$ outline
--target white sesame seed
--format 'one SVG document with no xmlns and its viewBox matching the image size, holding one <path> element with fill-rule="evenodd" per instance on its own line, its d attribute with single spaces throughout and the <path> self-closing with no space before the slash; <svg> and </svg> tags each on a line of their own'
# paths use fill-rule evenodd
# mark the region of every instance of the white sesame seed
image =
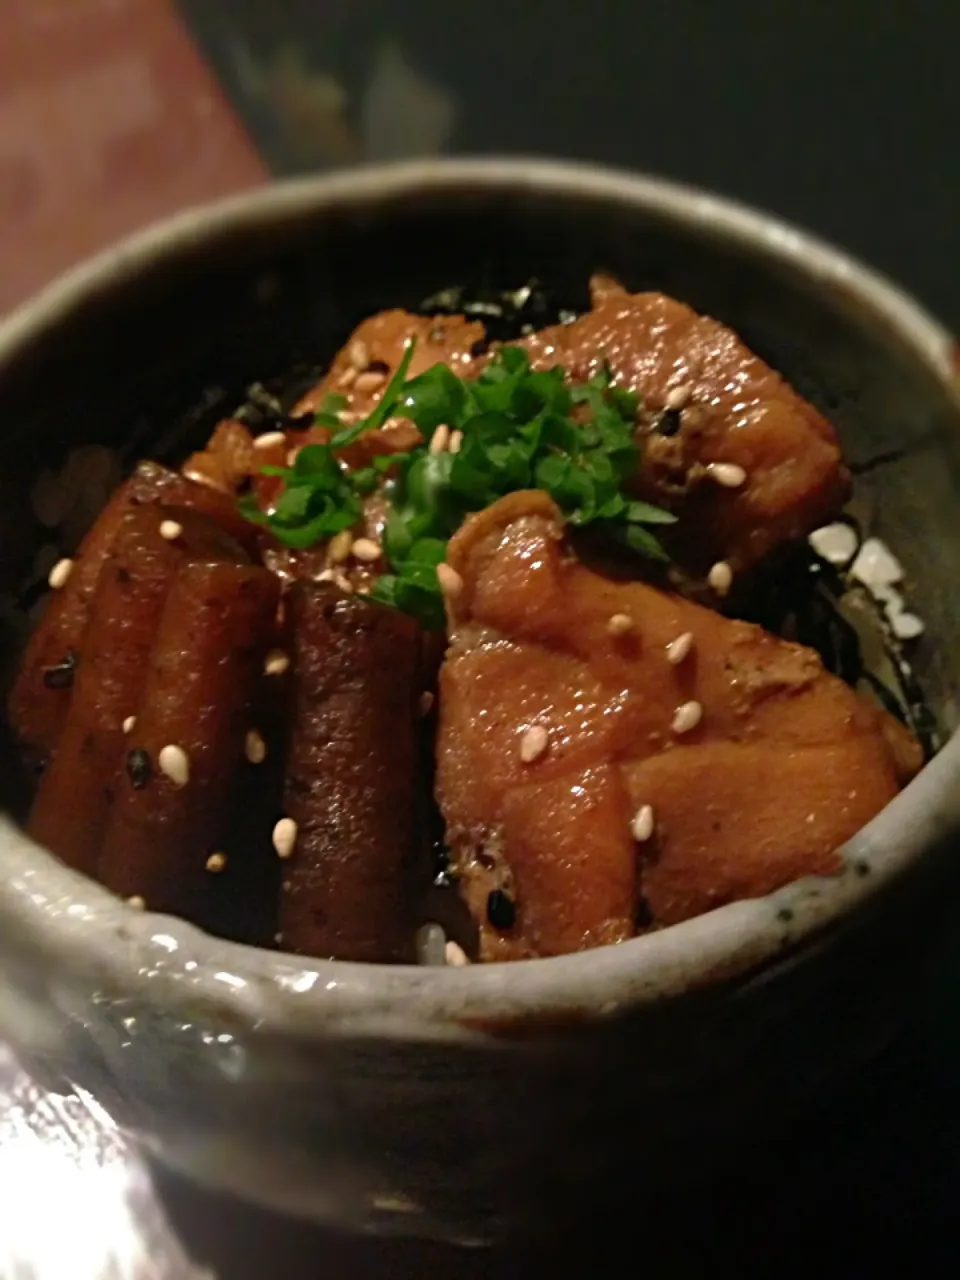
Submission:
<svg viewBox="0 0 960 1280">
<path fill-rule="evenodd" d="M 127 905 L 136 910 L 142 911 L 146 909 L 146 903 L 144 898 L 140 895 L 133 895 L 127 898 Z"/>
<path fill-rule="evenodd" d="M 448 447 L 451 454 L 458 454 L 463 444 L 463 432 L 460 430 L 455 430 L 451 432 Z"/>
<path fill-rule="evenodd" d="M 445 945 L 444 952 L 446 965 L 450 967 L 463 967 L 470 964 L 469 958 L 459 944 L 452 940 L 448 940 Z"/>
<path fill-rule="evenodd" d="M 298 446 L 289 450 L 287 454 L 287 467 L 293 467 L 301 450 L 302 446 Z"/>
<path fill-rule="evenodd" d="M 337 384 L 339 390 L 348 390 L 356 380 L 358 373 L 357 367 L 351 366 L 339 377 Z"/>
<path fill-rule="evenodd" d="M 74 561 L 69 558 L 63 558 L 58 561 L 49 572 L 48 579 L 48 583 L 51 588 L 57 590 L 62 589 L 66 584 L 72 572 L 74 565 Z"/>
<path fill-rule="evenodd" d="M 266 744 L 261 734 L 254 728 L 247 732 L 245 739 L 245 757 L 251 764 L 260 764 L 265 760 L 267 753 Z"/>
<path fill-rule="evenodd" d="M 671 726 L 674 733 L 680 735 L 690 732 L 700 724 L 703 713 L 702 705 L 697 701 L 687 701 L 676 708 Z"/>
<path fill-rule="evenodd" d="M 916 615 L 909 612 L 897 612 L 890 617 L 890 624 L 896 638 L 903 640 L 917 639 L 925 630 L 923 620 Z"/>
<path fill-rule="evenodd" d="M 632 619 L 629 615 L 622 613 L 616 613 L 609 618 L 607 625 L 607 630 L 608 634 L 614 637 L 620 637 L 625 635 L 632 631 L 634 624 Z"/>
<path fill-rule="evenodd" d="M 194 468 L 185 467 L 181 470 L 184 477 L 192 482 L 221 493 L 227 493 L 229 491 L 225 484 L 218 481 L 205 473 Z"/>
<path fill-rule="evenodd" d="M 631 834 L 638 843 L 646 842 L 652 837 L 655 827 L 654 811 L 651 805 L 645 804 L 638 809 L 631 822 Z"/>
<path fill-rule="evenodd" d="M 123 720 L 122 727 L 123 733 L 128 734 L 132 731 L 136 723 L 136 716 L 130 715 Z"/>
<path fill-rule="evenodd" d="M 746 482 L 747 473 L 743 467 L 734 463 L 710 463 L 706 469 L 708 476 L 722 487 L 734 489 L 740 487 Z"/>
<path fill-rule="evenodd" d="M 278 945 L 282 945 L 284 940 L 283 932 L 277 932 L 274 936 L 274 942 Z"/>
<path fill-rule="evenodd" d="M 338 588 L 346 594 L 352 594 L 354 589 L 352 584 L 347 576 L 342 572 L 336 569 L 330 568 L 322 571 L 316 575 L 315 581 L 320 582 L 331 582 L 338 586 Z"/>
<path fill-rule="evenodd" d="M 333 564 L 341 564 L 349 558 L 353 545 L 353 536 L 350 530 L 345 529 L 336 534 L 331 540 L 328 547 L 328 559 Z"/>
<path fill-rule="evenodd" d="M 427 690 L 420 694 L 418 702 L 418 708 L 420 715 L 425 716 L 429 714 L 433 707 L 435 700 L 434 694 L 431 691 Z"/>
<path fill-rule="evenodd" d="M 280 649 L 271 649 L 266 656 L 264 664 L 264 671 L 266 675 L 282 675 L 290 668 L 290 657 L 286 652 Z"/>
<path fill-rule="evenodd" d="M 374 563 L 382 557 L 382 546 L 373 539 L 363 537 L 355 540 L 352 546 L 351 553 L 355 559 L 368 563 Z"/>
<path fill-rule="evenodd" d="M 178 787 L 186 785 L 189 780 L 190 765 L 188 756 L 181 746 L 170 744 L 161 749 L 158 756 L 158 765 L 162 773 L 166 776 Z"/>
<path fill-rule="evenodd" d="M 722 596 L 728 594 L 733 582 L 733 572 L 729 562 L 721 561 L 713 565 L 709 571 L 707 578 L 708 584 L 717 594 Z"/>
<path fill-rule="evenodd" d="M 901 581 L 904 575 L 902 566 L 886 545 L 878 538 L 872 537 L 865 540 L 857 555 L 851 568 L 851 574 L 869 588 L 880 585 L 893 585 Z"/>
<path fill-rule="evenodd" d="M 450 428 L 444 424 L 440 424 L 435 429 L 429 443 L 429 453 L 433 455 L 438 455 L 448 450 L 450 439 Z"/>
<path fill-rule="evenodd" d="M 292 856 L 296 845 L 298 830 L 297 823 L 289 817 L 279 819 L 274 828 L 272 837 L 274 847 L 279 858 L 288 859 Z"/>
<path fill-rule="evenodd" d="M 839 567 L 845 567 L 855 557 L 858 547 L 857 531 L 850 525 L 843 522 L 834 522 L 813 531 L 809 536 L 808 541 L 816 553 L 829 563 Z"/>
<path fill-rule="evenodd" d="M 355 388 L 359 393 L 372 392 L 380 389 L 386 381 L 386 374 L 376 371 L 367 371 L 359 374 L 356 379 Z"/>
<path fill-rule="evenodd" d="M 227 857 L 225 853 L 217 852 L 210 855 L 205 864 L 208 871 L 215 874 L 220 872 L 227 866 Z"/>
<path fill-rule="evenodd" d="M 547 729 L 541 725 L 534 725 L 525 730 L 520 740 L 520 753 L 521 761 L 526 764 L 533 763 L 545 753 L 549 744 L 549 735 Z"/>
<path fill-rule="evenodd" d="M 183 526 L 178 522 L 174 520 L 165 520 L 161 522 L 159 530 L 161 538 L 167 541 L 174 541 L 181 537 L 183 533 Z"/>
<path fill-rule="evenodd" d="M 370 353 L 367 345 L 363 340 L 357 339 L 350 344 L 348 352 L 348 357 L 353 368 L 359 372 L 366 370 L 370 364 Z"/>
<path fill-rule="evenodd" d="M 681 411 L 689 402 L 693 393 L 693 387 L 691 383 L 682 383 L 671 389 L 667 394 L 664 403 L 666 409 L 674 411 Z"/>
<path fill-rule="evenodd" d="M 442 593 L 450 600 L 457 599 L 463 590 L 463 578 L 450 564 L 442 563 L 437 566 L 436 573 Z"/>
<path fill-rule="evenodd" d="M 286 445 L 286 435 L 281 431 L 269 431 L 256 437 L 253 442 L 253 448 L 260 450 L 266 450 L 278 445 Z"/>
<path fill-rule="evenodd" d="M 678 636 L 667 645 L 666 652 L 667 661 L 672 665 L 679 665 L 688 657 L 692 650 L 694 643 L 693 633 L 687 632 Z"/>
</svg>

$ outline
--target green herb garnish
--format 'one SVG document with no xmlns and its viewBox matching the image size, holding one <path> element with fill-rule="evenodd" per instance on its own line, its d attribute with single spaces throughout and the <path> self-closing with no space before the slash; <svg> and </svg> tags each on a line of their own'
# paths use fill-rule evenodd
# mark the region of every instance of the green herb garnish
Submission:
<svg viewBox="0 0 960 1280">
<path fill-rule="evenodd" d="M 634 436 L 638 397 L 612 386 L 605 370 L 581 386 L 567 387 L 562 368 L 533 372 L 526 351 L 514 346 L 502 347 L 476 380 L 461 379 L 443 363 L 407 381 L 414 344 L 410 345 L 375 410 L 353 428 L 336 430 L 329 444 L 302 447 L 292 468 L 264 467 L 264 473 L 283 477 L 285 487 L 272 513 L 263 513 L 251 497 L 240 502 L 245 517 L 270 528 L 279 541 L 296 548 L 307 547 L 359 522 L 363 500 L 386 475 L 385 490 L 391 509 L 383 535 L 384 554 L 392 572 L 377 579 L 370 596 L 416 616 L 426 628 L 442 628 L 445 615 L 435 567 L 445 559 L 447 541 L 467 517 L 510 492 L 530 488 L 546 490 L 573 526 L 592 526 L 645 557 L 667 560 L 663 547 L 647 526 L 672 523 L 677 518 L 666 510 L 631 498 L 624 489 L 637 473 L 641 452 Z M 370 465 L 354 472 L 344 472 L 334 453 L 396 414 L 414 421 L 426 442 L 405 453 L 375 458 Z M 429 441 L 440 425 L 462 432 L 460 452 L 430 453 Z M 317 422 L 339 427 L 334 408 L 325 402 Z"/>
</svg>

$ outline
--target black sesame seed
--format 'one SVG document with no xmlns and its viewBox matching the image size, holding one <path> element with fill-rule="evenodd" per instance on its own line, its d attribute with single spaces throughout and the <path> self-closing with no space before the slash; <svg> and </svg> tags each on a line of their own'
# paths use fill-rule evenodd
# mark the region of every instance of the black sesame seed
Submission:
<svg viewBox="0 0 960 1280">
<path fill-rule="evenodd" d="M 46 669 L 43 674 L 43 682 L 46 687 L 52 690 L 58 690 L 70 688 L 73 683 L 76 667 L 76 653 L 71 648 L 63 660 L 54 666 Z"/>
<path fill-rule="evenodd" d="M 784 907 L 778 910 L 778 919 L 784 923 L 790 923 L 793 919 L 793 911 L 789 908 Z"/>
<path fill-rule="evenodd" d="M 855 863 L 855 870 L 858 876 L 865 877 L 869 875 L 871 870 L 870 865 L 864 861 L 859 861 Z"/>
<path fill-rule="evenodd" d="M 665 409 L 662 413 L 657 424 L 657 429 L 660 434 L 667 437 L 675 436 L 679 432 L 681 425 L 681 411 L 677 409 Z"/>
<path fill-rule="evenodd" d="M 637 928 L 644 929 L 649 928 L 654 922 L 655 918 L 649 903 L 642 895 L 638 900 L 635 910 L 634 921 Z"/>
<path fill-rule="evenodd" d="M 497 930 L 504 931 L 513 928 L 516 920 L 516 907 L 511 898 L 501 890 L 494 890 L 489 894 L 487 902 L 487 916 L 490 923 Z"/>
<path fill-rule="evenodd" d="M 151 779 L 153 771 L 151 759 L 147 751 L 138 748 L 130 751 L 126 758 L 126 770 L 134 789 L 143 789 Z"/>
</svg>

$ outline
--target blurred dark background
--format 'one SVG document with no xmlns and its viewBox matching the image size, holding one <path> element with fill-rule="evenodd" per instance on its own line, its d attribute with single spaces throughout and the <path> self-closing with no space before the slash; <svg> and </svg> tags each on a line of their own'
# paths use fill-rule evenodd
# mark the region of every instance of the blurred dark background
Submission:
<svg viewBox="0 0 960 1280">
<path fill-rule="evenodd" d="M 687 0 L 490 0 L 478 7 L 431 0 L 178 0 L 184 14 L 273 167 L 285 173 L 355 158 L 437 150 L 534 152 L 572 156 L 637 167 L 707 186 L 778 212 L 842 243 L 898 278 L 950 322 L 960 327 L 960 277 L 953 267 L 960 174 L 957 158 L 960 92 L 957 70 L 960 6 L 952 0 Z"/>
</svg>

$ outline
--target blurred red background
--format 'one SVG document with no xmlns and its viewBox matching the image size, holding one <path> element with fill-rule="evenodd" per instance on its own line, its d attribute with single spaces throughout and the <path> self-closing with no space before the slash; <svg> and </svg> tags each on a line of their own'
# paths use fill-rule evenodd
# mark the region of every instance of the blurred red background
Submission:
<svg viewBox="0 0 960 1280">
<path fill-rule="evenodd" d="M 0 40 L 0 311 L 5 310 L 81 257 L 145 223 L 190 204 L 263 181 L 267 170 L 168 0 L 3 0 L 3 31 Z"/>
</svg>

